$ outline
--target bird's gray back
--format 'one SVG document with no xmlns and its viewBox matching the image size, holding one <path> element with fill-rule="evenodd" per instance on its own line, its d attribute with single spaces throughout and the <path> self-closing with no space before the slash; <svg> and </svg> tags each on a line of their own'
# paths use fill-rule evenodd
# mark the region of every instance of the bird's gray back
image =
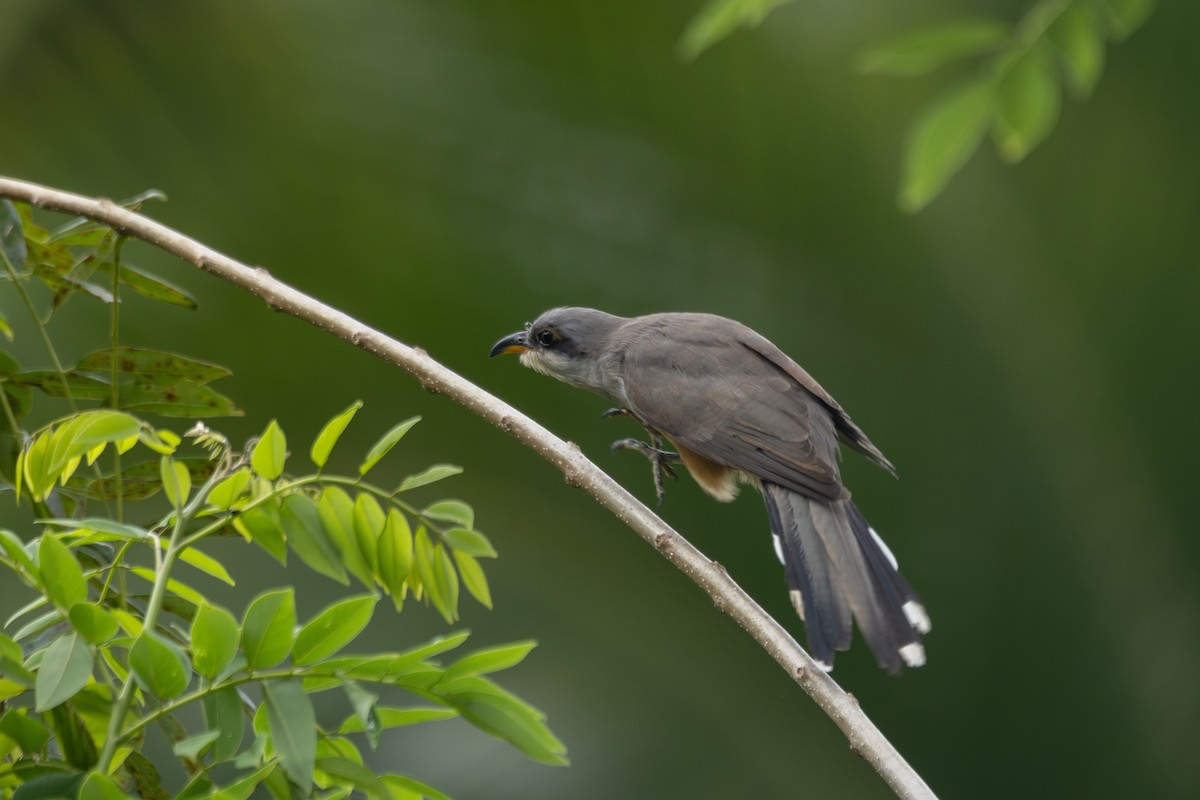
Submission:
<svg viewBox="0 0 1200 800">
<path fill-rule="evenodd" d="M 769 341 L 741 323 L 711 314 L 655 314 L 626 321 L 612 341 L 622 352 L 626 398 L 631 411 L 685 447 L 710 460 L 812 496 L 831 498 L 844 496 L 837 465 L 837 430 L 833 416 L 841 410 L 809 376 Z"/>
</svg>

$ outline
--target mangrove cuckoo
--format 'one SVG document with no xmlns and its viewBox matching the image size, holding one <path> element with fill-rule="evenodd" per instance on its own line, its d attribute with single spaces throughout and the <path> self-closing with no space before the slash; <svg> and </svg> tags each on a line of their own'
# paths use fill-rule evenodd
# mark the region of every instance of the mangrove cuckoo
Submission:
<svg viewBox="0 0 1200 800">
<path fill-rule="evenodd" d="M 764 337 L 734 320 L 701 313 L 662 313 L 628 319 L 587 308 L 557 308 L 496 343 L 490 354 L 520 353 L 521 364 L 618 404 L 609 414 L 628 414 L 646 429 L 651 444 L 629 439 L 616 442 L 614 448 L 635 448 L 650 458 L 661 503 L 663 470 L 674 476 L 669 464 L 681 461 L 705 492 L 721 502 L 734 499 L 740 481 L 754 485 L 764 497 L 777 554 L 784 565 L 792 602 L 806 625 L 811 654 L 826 669 L 832 669 L 834 651 L 850 648 L 853 617 L 881 667 L 894 673 L 926 662 L 921 636 L 930 631 L 930 620 L 916 595 L 898 571 L 896 558 L 856 507 L 838 472 L 839 440 L 894 475 L 894 467 L 832 397 L 805 370 Z M 663 438 L 675 448 L 674 454 L 663 449 Z"/>
</svg>

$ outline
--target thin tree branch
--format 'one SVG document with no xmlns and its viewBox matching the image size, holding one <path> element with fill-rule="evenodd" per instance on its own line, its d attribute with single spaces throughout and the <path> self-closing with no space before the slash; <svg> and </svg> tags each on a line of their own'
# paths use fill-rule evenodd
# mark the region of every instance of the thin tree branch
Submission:
<svg viewBox="0 0 1200 800">
<path fill-rule="evenodd" d="M 725 572 L 584 456 L 576 445 L 565 441 L 520 412 L 432 359 L 424 350 L 401 343 L 273 278 L 265 269 L 248 267 L 174 230 L 105 199 L 90 198 L 0 176 L 0 195 L 52 210 L 77 214 L 108 225 L 123 235 L 139 238 L 263 298 L 272 309 L 284 311 L 327 331 L 410 373 L 429 391 L 444 395 L 495 425 L 560 469 L 569 483 L 584 490 L 649 543 L 711 596 L 717 608 L 730 616 L 754 638 L 815 701 L 848 737 L 851 749 L 867 760 L 902 799 L 937 797 L 858 706 L 858 702 L 825 674 L 784 628 L 756 604 Z"/>
</svg>

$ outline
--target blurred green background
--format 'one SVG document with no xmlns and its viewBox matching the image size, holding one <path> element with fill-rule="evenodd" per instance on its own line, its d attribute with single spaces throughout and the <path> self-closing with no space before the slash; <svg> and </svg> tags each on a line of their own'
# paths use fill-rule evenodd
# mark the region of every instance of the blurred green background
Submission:
<svg viewBox="0 0 1200 800">
<path fill-rule="evenodd" d="M 492 342 L 553 305 L 586 304 L 625 314 L 697 309 L 739 318 L 767 335 L 815 374 L 899 467 L 899 482 L 851 457 L 844 475 L 933 614 L 928 666 L 893 680 L 878 670 L 862 643 L 838 659 L 835 675 L 942 797 L 1195 797 L 1199 792 L 1200 540 L 1194 534 L 1200 189 L 1199 3 L 1163 2 L 1142 31 L 1109 51 L 1105 73 L 1092 100 L 1066 103 L 1056 132 L 1019 167 L 1004 167 L 987 146 L 924 213 L 904 216 L 893 202 L 905 129 L 923 103 L 955 80 L 954 74 L 909 81 L 855 75 L 855 53 L 912 27 L 981 11 L 1016 20 L 1025 2 L 796 2 L 688 64 L 672 51 L 697 2 L 411 2 L 407 0 L 131 3 L 106 0 L 6 0 L 0 21 L 0 172 L 87 193 L 122 198 L 155 186 L 171 197 L 150 214 L 417 346 L 567 437 L 645 500 L 654 496 L 643 460 L 607 454 L 609 441 L 635 433 L 629 422 L 601 420 L 602 401 L 486 355 Z M 502 680 L 541 707 L 570 748 L 571 768 L 545 768 L 457 721 L 388 736 L 374 758 L 462 798 L 889 797 L 887 788 L 789 678 L 683 576 L 535 455 L 400 372 L 142 244 L 125 256 L 194 292 L 201 309 L 187 313 L 132 299 L 123 315 L 128 343 L 174 348 L 233 368 L 223 387 L 248 415 L 216 424 L 240 442 L 276 415 L 301 454 L 322 421 L 360 397 L 367 403 L 343 441 L 343 469 L 391 423 L 418 412 L 426 419 L 381 466 L 380 484 L 441 460 L 468 468 L 444 490 L 468 499 L 502 556 L 490 571 L 496 611 L 463 602 L 477 645 L 535 636 L 542 646 Z M 800 636 L 756 496 L 718 506 L 683 478 L 660 512 Z M 317 611 L 336 589 L 297 564 L 283 574 L 234 541 L 219 545 L 242 566 L 233 608 L 265 586 L 290 581 L 303 587 L 301 616 Z M 51 328 L 68 361 L 105 344 L 107 310 L 78 297 Z M 433 611 L 414 607 L 398 618 L 380 613 L 370 645 L 401 648 L 445 629 Z M 46 363 L 28 328 L 14 347 L 30 367 Z M 23 311 L 7 288 L 0 309 L 17 324 Z M 6 584 L 0 596 L 9 611 L 25 597 Z M 10 504 L 0 524 L 24 525 Z"/>
</svg>

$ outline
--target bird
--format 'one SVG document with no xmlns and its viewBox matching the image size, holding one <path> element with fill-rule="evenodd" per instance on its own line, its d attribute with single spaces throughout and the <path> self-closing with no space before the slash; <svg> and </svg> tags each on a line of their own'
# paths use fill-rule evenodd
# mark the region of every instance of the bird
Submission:
<svg viewBox="0 0 1200 800">
<path fill-rule="evenodd" d="M 720 502 L 733 501 L 742 483 L 756 487 L 763 497 L 776 553 L 783 565 L 791 602 L 805 625 L 810 654 L 824 671 L 832 670 L 835 652 L 850 649 L 854 620 L 880 667 L 893 674 L 926 663 L 922 637 L 932 629 L 929 614 L 900 571 L 893 553 L 855 505 L 839 474 L 840 442 L 895 476 L 895 468 L 827 391 L 779 347 L 744 324 L 714 314 L 670 312 L 625 318 L 590 308 L 562 307 L 548 310 L 523 329 L 497 340 L 489 355 L 518 354 L 521 365 L 597 395 L 616 406 L 605 414 L 630 416 L 646 430 L 651 442 L 623 438 L 612 449 L 634 449 L 650 458 L 658 502 L 663 500 L 663 473 L 674 478 L 673 464 L 681 463 L 706 493 Z"/>
</svg>

